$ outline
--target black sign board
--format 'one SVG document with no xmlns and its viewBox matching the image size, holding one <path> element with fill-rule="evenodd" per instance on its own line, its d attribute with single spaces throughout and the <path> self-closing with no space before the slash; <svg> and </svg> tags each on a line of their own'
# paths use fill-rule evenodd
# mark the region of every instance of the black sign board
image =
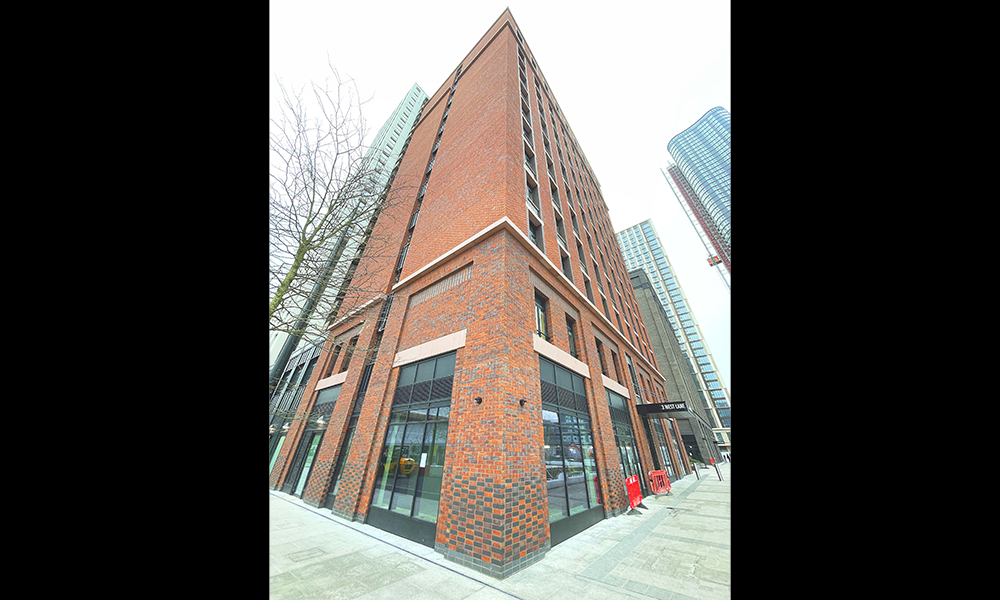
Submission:
<svg viewBox="0 0 1000 600">
<path fill-rule="evenodd" d="M 664 413 L 678 411 L 687 411 L 686 403 L 682 401 L 678 402 L 674 402 L 650 404 L 637 404 L 636 409 L 639 415 L 644 415 L 658 413 Z"/>
</svg>

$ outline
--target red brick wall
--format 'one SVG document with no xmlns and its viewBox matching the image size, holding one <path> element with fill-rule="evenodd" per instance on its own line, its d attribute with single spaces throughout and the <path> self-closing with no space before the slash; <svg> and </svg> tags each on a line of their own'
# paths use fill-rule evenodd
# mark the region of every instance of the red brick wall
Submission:
<svg viewBox="0 0 1000 600">
<path fill-rule="evenodd" d="M 607 286 L 605 273 L 595 274 L 584 235 L 584 257 L 578 256 L 551 124 L 549 130 L 574 278 L 580 293 L 563 281 L 529 50 L 525 50 L 547 261 L 539 258 L 528 241 L 516 41 L 507 10 L 463 62 L 443 136 L 383 336 L 352 447 L 346 461 L 334 512 L 348 518 L 364 518 L 368 511 L 399 369 L 391 367 L 396 353 L 465 328 L 467 345 L 457 351 L 446 459 L 436 540 L 439 547 L 469 558 L 476 564 L 503 567 L 547 549 L 550 542 L 541 414 L 539 359 L 534 349 L 534 290 L 529 273 L 534 271 L 562 301 L 548 304 L 552 344 L 569 351 L 563 304 L 576 308 L 578 358 L 591 368 L 586 381 L 603 504 L 611 516 L 627 510 L 628 503 L 594 339 L 596 328 L 615 344 L 624 386 L 633 389 L 624 356 L 629 355 L 637 367 L 647 362 L 629 346 L 628 340 L 583 298 L 582 258 L 591 272 L 596 303 L 600 306 L 597 277 Z M 408 226 L 454 78 L 454 70 L 427 105 L 396 176 L 394 200 L 375 224 L 373 243 L 359 266 L 356 285 L 365 287 L 373 297 L 391 291 L 398 251 L 406 241 Z M 353 358 L 303 497 L 308 503 L 321 504 L 327 496 L 364 362 L 363 353 Z M 375 321 L 383 304 L 378 300 L 363 313 L 350 316 L 331 331 L 332 338 L 365 321 L 358 343 L 363 349 L 376 343 Z M 411 307 L 410 297 L 471 263 L 473 271 L 469 280 Z M 504 227 L 410 279 L 406 279 L 502 217 L 508 217 L 520 233 Z M 613 238 L 600 239 L 588 214 L 595 250 L 600 247 L 622 281 L 629 281 Z M 632 406 L 633 429 L 644 471 L 653 470 L 644 428 Z M 287 457 L 293 455 L 299 438 L 289 434 L 272 477 L 272 485 L 280 485 Z M 315 383 L 326 370 L 321 362 L 315 369 L 301 409 L 311 410 Z M 603 200 L 597 196 L 595 217 L 611 232 Z M 569 182 L 571 190 L 594 189 L 584 171 L 578 171 L 579 183 Z M 625 299 L 639 315 L 630 284 L 625 286 Z M 646 367 L 653 382 L 663 382 L 655 368 Z M 583 211 L 579 200 L 574 198 L 577 215 Z M 628 313 L 619 305 L 623 321 Z"/>
</svg>

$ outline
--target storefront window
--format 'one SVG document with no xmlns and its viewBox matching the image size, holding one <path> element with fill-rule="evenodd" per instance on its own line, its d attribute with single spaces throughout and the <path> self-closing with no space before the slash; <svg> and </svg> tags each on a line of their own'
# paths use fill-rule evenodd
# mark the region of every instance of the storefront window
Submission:
<svg viewBox="0 0 1000 600">
<path fill-rule="evenodd" d="M 394 397 L 390 421 L 383 448 L 372 505 L 411 518 L 434 523 L 437 518 L 445 458 L 451 394 L 455 364 L 455 353 L 403 366 Z"/>
<path fill-rule="evenodd" d="M 583 377 L 540 357 L 544 454 L 547 481 L 550 523 L 578 514 L 601 504 L 597 480 L 597 471 L 590 417 Z"/>
</svg>

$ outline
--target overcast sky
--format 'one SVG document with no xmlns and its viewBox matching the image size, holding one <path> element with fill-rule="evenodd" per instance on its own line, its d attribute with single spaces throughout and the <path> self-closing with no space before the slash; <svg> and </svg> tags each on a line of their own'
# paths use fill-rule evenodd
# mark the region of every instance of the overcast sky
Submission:
<svg viewBox="0 0 1000 600">
<path fill-rule="evenodd" d="M 610 3 L 585 0 L 421 1 L 272 0 L 270 4 L 270 103 L 272 114 L 277 104 L 276 77 L 295 87 L 328 77 L 327 58 L 338 71 L 353 78 L 364 97 L 371 97 L 366 113 L 372 137 L 415 82 L 431 96 L 505 9 L 509 8 L 597 178 L 616 232 L 651 218 L 727 388 L 732 391 L 730 344 L 730 296 L 715 270 L 707 265 L 705 249 L 660 171 L 670 159 L 666 143 L 716 105 L 731 112 L 730 1 L 701 0 L 622 1 Z"/>
</svg>

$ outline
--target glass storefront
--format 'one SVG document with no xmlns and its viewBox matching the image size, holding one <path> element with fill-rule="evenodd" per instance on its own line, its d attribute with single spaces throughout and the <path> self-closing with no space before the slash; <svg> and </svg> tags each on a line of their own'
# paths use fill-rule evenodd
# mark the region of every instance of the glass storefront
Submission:
<svg viewBox="0 0 1000 600">
<path fill-rule="evenodd" d="M 638 455 L 638 451 L 635 443 L 636 437 L 633 430 L 628 410 L 628 400 L 616 393 L 606 388 L 616 444 L 618 451 L 624 479 L 633 476 L 638 476 L 640 484 L 643 489 L 647 487 Z"/>
<path fill-rule="evenodd" d="M 281 491 L 301 497 L 310 476 L 315 457 L 336 403 L 341 386 L 338 385 L 318 392 L 317 399 L 306 420 L 302 440 L 299 444 Z"/>
<path fill-rule="evenodd" d="M 450 407 L 456 357 L 455 352 L 402 367 L 393 400 L 390 419 L 381 455 L 368 523 L 432 547 L 435 523 L 437 519 L 446 453 Z M 427 523 L 431 527 L 420 527 L 417 522 Z"/>
<path fill-rule="evenodd" d="M 583 377 L 540 356 L 540 374 L 545 468 L 546 472 L 551 538 L 554 545 L 604 518 L 598 478 L 591 421 Z"/>
<path fill-rule="evenodd" d="M 652 419 L 654 429 L 656 433 L 657 441 L 662 458 L 665 462 L 665 470 L 672 481 L 678 476 L 672 464 L 671 456 L 669 452 L 665 435 L 662 424 L 661 419 L 657 418 Z"/>
</svg>

